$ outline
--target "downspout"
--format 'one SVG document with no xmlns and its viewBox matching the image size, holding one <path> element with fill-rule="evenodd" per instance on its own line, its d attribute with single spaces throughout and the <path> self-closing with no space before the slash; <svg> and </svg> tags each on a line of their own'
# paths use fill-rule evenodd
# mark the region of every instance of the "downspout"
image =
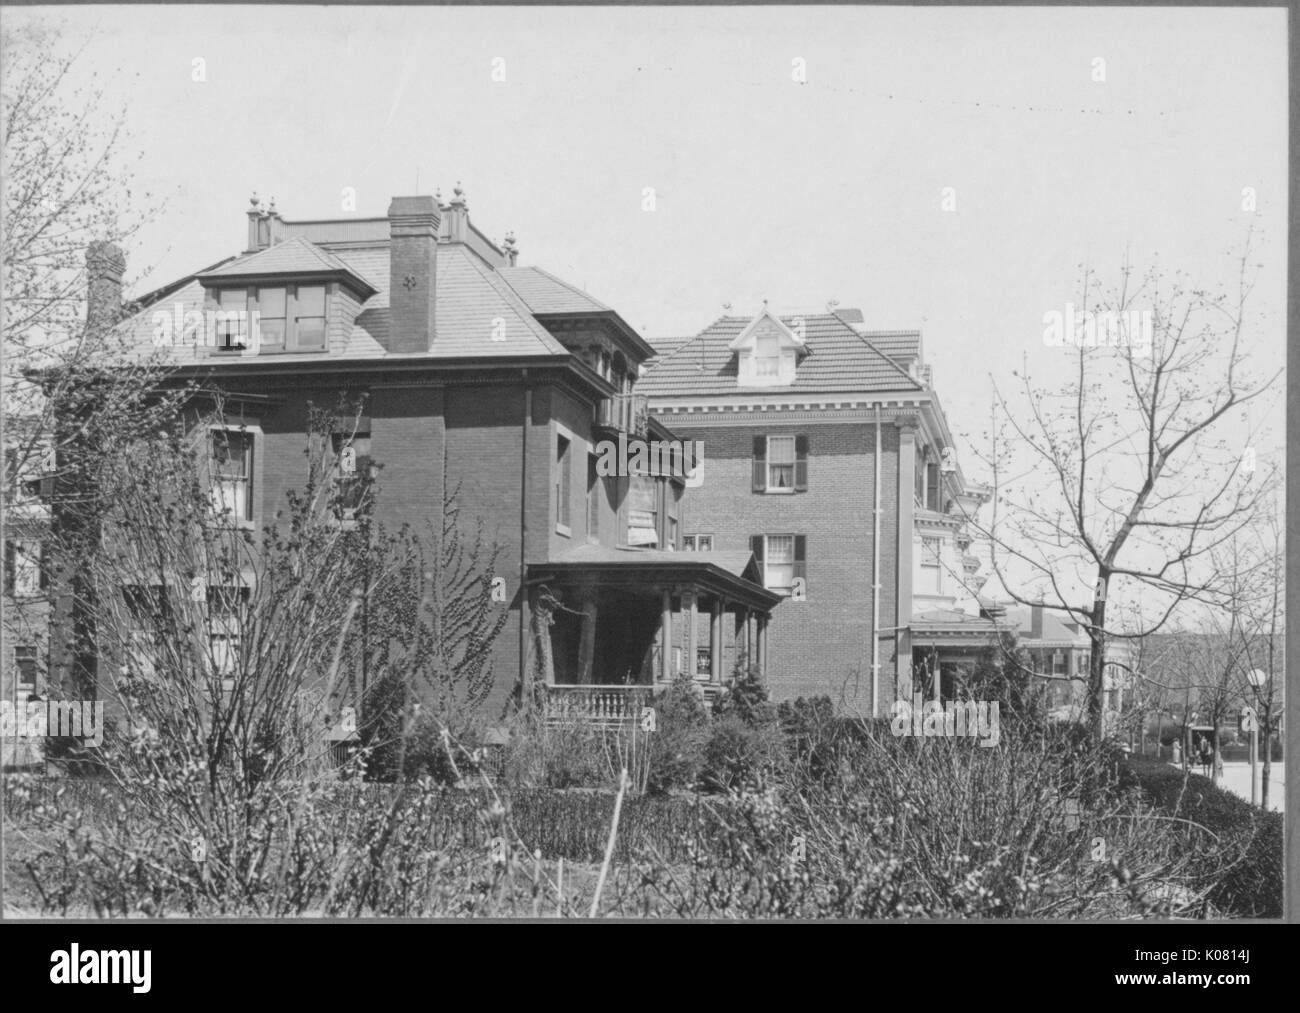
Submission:
<svg viewBox="0 0 1300 1013">
<path fill-rule="evenodd" d="M 873 526 L 872 623 L 871 707 L 872 718 L 878 717 L 879 689 L 879 651 L 880 563 L 879 551 L 881 523 L 880 516 L 881 505 L 880 492 L 882 437 L 881 405 L 878 401 L 876 409 L 875 446 L 873 494 L 874 499 L 873 514 Z"/>
<path fill-rule="evenodd" d="M 532 702 L 532 686 L 527 671 L 527 628 L 528 590 L 526 576 L 526 549 L 528 529 L 527 516 L 528 436 L 532 413 L 532 390 L 528 383 L 528 372 L 526 368 L 522 370 L 524 386 L 524 410 L 521 439 L 520 535 L 519 560 L 519 606 L 518 657 L 521 692 L 521 705 Z"/>
</svg>

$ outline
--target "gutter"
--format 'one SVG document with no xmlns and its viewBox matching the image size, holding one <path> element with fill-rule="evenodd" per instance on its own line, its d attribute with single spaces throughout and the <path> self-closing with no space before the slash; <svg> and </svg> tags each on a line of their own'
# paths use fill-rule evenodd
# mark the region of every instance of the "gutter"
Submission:
<svg viewBox="0 0 1300 1013">
<path fill-rule="evenodd" d="M 524 410 L 521 437 L 520 539 L 519 558 L 519 608 L 518 651 L 522 704 L 531 700 L 531 686 L 527 676 L 527 620 L 528 592 L 526 582 L 526 551 L 528 528 L 527 515 L 528 436 L 532 413 L 532 390 L 528 382 L 528 371 L 526 367 L 522 372 L 524 387 Z"/>
<path fill-rule="evenodd" d="M 876 402 L 876 421 L 873 496 L 873 525 L 872 626 L 871 705 L 872 718 L 878 716 L 879 688 L 880 559 L 879 554 L 881 521 L 880 514 L 881 510 L 880 489 L 882 434 L 881 404 Z"/>
</svg>

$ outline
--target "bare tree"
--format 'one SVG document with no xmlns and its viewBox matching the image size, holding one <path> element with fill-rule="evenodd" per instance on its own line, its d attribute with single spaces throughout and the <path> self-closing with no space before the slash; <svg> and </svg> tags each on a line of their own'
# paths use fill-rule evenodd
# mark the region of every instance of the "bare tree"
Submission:
<svg viewBox="0 0 1300 1013">
<path fill-rule="evenodd" d="M 1255 278 L 1249 236 L 1239 262 L 1234 295 L 1215 294 L 1154 270 L 1139 277 L 1126 266 L 1116 288 L 1108 290 L 1086 272 L 1082 284 L 1082 309 L 1057 337 L 1071 363 L 1071 377 L 1056 391 L 1035 384 L 1024 370 L 1016 373 L 1022 396 L 1014 405 L 995 384 L 995 415 L 987 449 L 977 452 L 992 474 L 994 490 L 991 521 L 972 523 L 991 541 L 993 569 L 1014 601 L 1029 605 L 1038 592 L 1050 594 L 1049 606 L 1067 613 L 1087 630 L 1091 643 L 1088 718 L 1098 738 L 1105 738 L 1106 667 L 1132 668 L 1107 656 L 1107 640 L 1153 633 L 1184 603 L 1223 601 L 1209 554 L 1251 523 L 1276 478 L 1276 469 L 1254 469 L 1253 431 L 1242 444 L 1229 445 L 1223 430 L 1235 421 L 1248 425 L 1244 407 L 1269 391 L 1280 372 L 1260 377 L 1251 367 L 1251 322 L 1247 309 Z M 1120 603 L 1141 620 L 1125 631 L 1107 612 Z M 1091 602 L 1080 604 L 1081 588 L 1092 588 Z"/>
</svg>

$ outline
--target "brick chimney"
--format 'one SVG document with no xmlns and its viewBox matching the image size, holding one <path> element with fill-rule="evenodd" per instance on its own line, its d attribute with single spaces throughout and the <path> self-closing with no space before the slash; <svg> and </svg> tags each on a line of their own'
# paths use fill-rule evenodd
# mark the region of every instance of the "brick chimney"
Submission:
<svg viewBox="0 0 1300 1013">
<path fill-rule="evenodd" d="M 88 284 L 87 305 L 87 325 L 92 332 L 104 332 L 118 323 L 122 315 L 122 278 L 126 267 L 125 257 L 120 248 L 110 242 L 96 241 L 89 245 L 86 255 Z"/>
<path fill-rule="evenodd" d="M 1043 619 L 1044 607 L 1042 603 L 1038 603 L 1031 605 L 1031 622 L 1030 637 L 1033 639 L 1041 639 L 1043 634 Z"/>
<path fill-rule="evenodd" d="M 390 329 L 389 352 L 416 353 L 430 351 L 435 335 L 436 252 L 440 219 L 433 196 L 393 197 L 388 212 L 390 227 Z"/>
</svg>

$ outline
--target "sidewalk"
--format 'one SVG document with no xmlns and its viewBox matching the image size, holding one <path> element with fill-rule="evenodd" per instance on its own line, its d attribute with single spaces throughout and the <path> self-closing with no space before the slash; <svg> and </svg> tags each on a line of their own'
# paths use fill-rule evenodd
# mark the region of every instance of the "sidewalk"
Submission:
<svg viewBox="0 0 1300 1013">
<path fill-rule="evenodd" d="M 1218 784 L 1249 803 L 1251 796 L 1251 781 L 1250 764 L 1246 762 L 1228 762 L 1223 764 L 1223 775 Z M 1284 761 L 1274 761 L 1270 770 L 1269 789 L 1269 811 L 1284 812 L 1285 782 L 1285 768 Z M 1263 769 L 1260 763 L 1257 776 L 1262 794 Z M 1190 769 L 1195 773 L 1200 774 L 1202 769 L 1199 764 L 1193 764 Z"/>
</svg>

